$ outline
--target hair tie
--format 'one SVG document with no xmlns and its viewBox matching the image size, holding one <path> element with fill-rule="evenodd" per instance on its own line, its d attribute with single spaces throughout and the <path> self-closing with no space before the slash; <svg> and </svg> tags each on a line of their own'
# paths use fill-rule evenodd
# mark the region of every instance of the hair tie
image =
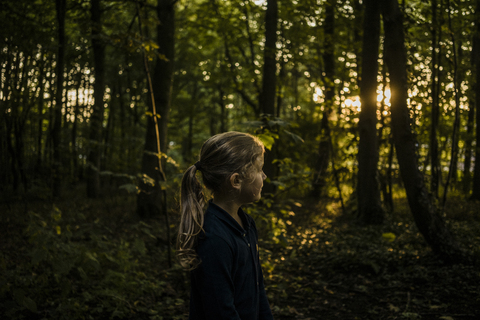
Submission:
<svg viewBox="0 0 480 320">
<path fill-rule="evenodd" d="M 195 166 L 197 170 L 201 170 L 202 167 L 200 161 L 198 161 L 193 165 Z"/>
</svg>

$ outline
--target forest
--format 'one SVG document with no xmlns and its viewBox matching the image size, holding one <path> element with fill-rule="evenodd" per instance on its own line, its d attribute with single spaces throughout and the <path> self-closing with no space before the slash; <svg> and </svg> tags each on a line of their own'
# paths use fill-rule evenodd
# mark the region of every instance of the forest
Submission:
<svg viewBox="0 0 480 320">
<path fill-rule="evenodd" d="M 180 184 L 184 171 L 198 160 L 200 147 L 209 136 L 228 131 L 242 131 L 256 136 L 265 144 L 265 183 L 261 200 L 243 209 L 255 219 L 259 233 L 260 254 L 267 294 L 275 319 L 479 319 L 480 311 L 480 185 L 480 127 L 480 0 L 1 0 L 0 11 L 0 319 L 188 319 L 190 278 L 174 256 L 179 219 Z"/>
</svg>

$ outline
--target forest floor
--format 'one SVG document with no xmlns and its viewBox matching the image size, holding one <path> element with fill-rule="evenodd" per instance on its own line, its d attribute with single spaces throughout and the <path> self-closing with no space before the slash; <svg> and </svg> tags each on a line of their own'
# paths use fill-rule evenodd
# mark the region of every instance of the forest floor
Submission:
<svg viewBox="0 0 480 320">
<path fill-rule="evenodd" d="M 291 229 L 288 246 L 278 250 L 272 256 L 283 258 L 284 263 L 278 264 L 267 279 L 271 300 L 278 319 L 480 319 L 480 268 L 478 264 L 446 264 L 434 257 L 424 240 L 417 230 L 405 199 L 398 199 L 394 214 L 388 214 L 384 226 L 362 227 L 349 223 L 353 217 L 337 217 L 337 211 L 325 208 L 306 212 L 307 218 L 301 213 Z M 449 226 L 463 247 L 478 258 L 480 247 L 480 204 L 470 204 L 458 200 L 450 202 L 447 217 Z"/>
<path fill-rule="evenodd" d="M 173 263 L 173 268 L 168 266 L 168 250 L 164 218 L 152 219 L 142 222 L 134 215 L 135 197 L 126 195 L 110 195 L 98 200 L 85 199 L 78 189 L 54 205 L 46 199 L 33 198 L 11 199 L 0 203 L 0 319 L 188 319 L 188 274 Z M 270 239 L 263 234 L 260 245 L 267 292 L 275 319 L 480 319 L 480 269 L 478 264 L 446 264 L 434 257 L 416 228 L 404 199 L 396 199 L 394 213 L 388 214 L 385 224 L 381 226 L 360 227 L 350 222 L 354 216 L 341 216 L 336 205 L 300 204 L 292 211 L 281 236 Z M 446 222 L 464 249 L 478 257 L 480 252 L 480 204 L 466 202 L 461 199 L 450 199 L 446 212 Z M 170 238 L 174 239 L 175 221 L 170 221 Z"/>
</svg>

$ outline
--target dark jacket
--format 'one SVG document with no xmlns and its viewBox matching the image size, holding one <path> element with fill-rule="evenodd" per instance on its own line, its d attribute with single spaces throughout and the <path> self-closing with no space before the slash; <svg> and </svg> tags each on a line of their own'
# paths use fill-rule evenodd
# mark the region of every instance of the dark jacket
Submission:
<svg viewBox="0 0 480 320">
<path fill-rule="evenodd" d="M 196 250 L 201 260 L 201 264 L 191 272 L 191 290 L 190 313 L 189 319 L 194 320 L 200 319 L 205 320 L 269 320 L 273 318 L 266 296 L 258 251 L 258 236 L 254 220 L 240 209 L 238 213 L 242 220 L 245 229 L 240 226 L 231 215 L 216 205 L 210 202 L 204 218 L 204 231 L 199 236 Z"/>
</svg>

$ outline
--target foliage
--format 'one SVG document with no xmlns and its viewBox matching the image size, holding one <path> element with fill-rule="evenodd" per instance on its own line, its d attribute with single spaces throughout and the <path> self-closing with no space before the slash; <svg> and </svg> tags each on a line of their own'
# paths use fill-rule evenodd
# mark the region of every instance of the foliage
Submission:
<svg viewBox="0 0 480 320">
<path fill-rule="evenodd" d="M 337 201 L 321 207 L 305 201 L 298 202 L 288 198 L 280 199 L 265 198 L 246 209 L 256 220 L 260 236 L 260 251 L 268 296 L 276 319 L 317 319 L 320 313 L 323 319 L 410 318 L 428 318 L 454 317 L 459 313 L 472 318 L 480 314 L 477 283 L 480 279 L 477 267 L 466 265 L 444 265 L 433 256 L 417 231 L 405 201 L 396 199 L 395 214 L 388 217 L 385 226 L 362 227 L 346 224 L 347 219 L 341 216 Z M 25 208 L 21 204 L 2 209 L 0 219 L 0 313 L 10 319 L 187 319 L 189 294 L 188 275 L 176 265 L 171 269 L 167 269 L 165 244 L 174 240 L 161 237 L 166 232 L 162 221 L 154 220 L 139 222 L 133 214 L 136 205 L 124 195 L 116 195 L 107 203 L 75 196 L 54 206 L 41 202 L 29 204 L 28 219 L 21 219 L 18 214 Z M 480 234 L 477 210 L 478 204 L 464 205 L 462 199 L 452 199 L 447 210 L 447 219 L 463 245 L 480 257 Z"/>
<path fill-rule="evenodd" d="M 129 319 L 177 319 L 179 314 L 185 313 L 184 299 L 178 293 L 185 289 L 185 273 L 178 268 L 166 270 L 164 241 L 157 236 L 163 233 L 161 223 L 157 221 L 139 222 L 127 221 L 110 223 L 108 218 L 96 216 L 89 206 L 63 211 L 54 206 L 49 212 L 36 213 L 30 210 L 23 234 L 10 234 L 15 238 L 8 240 L 7 246 L 18 252 L 2 250 L 0 291 L 1 297 L 0 312 L 11 319 L 51 318 L 56 319 L 93 319 L 106 318 Z M 115 214 L 126 215 L 120 211 L 121 203 Z"/>
<path fill-rule="evenodd" d="M 176 56 L 167 153 L 182 169 L 193 162 L 202 142 L 215 133 L 231 130 L 247 130 L 245 123 L 259 120 L 263 53 L 265 3 L 250 0 L 212 1 L 176 1 Z M 325 108 L 331 108 L 330 123 L 334 162 L 342 189 L 352 192 L 356 179 L 356 162 L 359 82 L 362 8 L 359 1 L 338 1 L 335 9 L 334 48 L 326 48 L 324 25 L 326 0 L 292 1 L 279 1 L 277 72 L 277 104 L 275 117 L 292 125 L 291 132 L 305 141 L 303 146 L 292 149 L 300 156 L 291 156 L 292 148 L 282 148 L 285 141 L 281 135 L 277 158 L 302 162 L 306 172 L 312 173 L 321 136 L 320 123 Z M 53 71 L 56 61 L 56 16 L 54 3 L 39 0 L 28 2 L 6 0 L 0 19 L 5 22 L 0 43 L 2 85 L 1 93 L 2 111 L 0 138 L 2 149 L 0 173 L 7 183 L 1 188 L 13 188 L 17 193 L 22 183 L 27 190 L 35 178 L 51 179 L 48 173 L 52 162 L 50 136 L 53 114 L 56 76 Z M 101 1 L 104 19 L 100 36 L 107 46 L 104 135 L 101 170 L 134 175 L 138 174 L 142 155 L 149 98 L 142 53 L 146 52 L 152 67 L 159 57 L 155 26 L 159 23 L 155 13 L 156 1 Z M 474 27 L 473 1 L 451 2 L 452 31 L 448 28 L 445 3 L 438 8 L 439 26 L 432 26 L 432 5 L 419 1 L 411 1 L 404 4 L 410 90 L 410 105 L 418 146 L 417 152 L 422 169 L 429 178 L 429 143 L 431 120 L 431 30 L 436 27 L 439 45 L 439 83 L 441 118 L 439 128 L 441 167 L 445 168 L 449 162 L 454 113 L 453 53 L 457 51 L 461 128 L 467 127 L 467 112 L 474 93 L 470 89 L 473 79 L 469 56 L 472 46 L 470 36 Z M 93 66 L 91 45 L 90 4 L 84 1 L 69 1 L 66 14 L 66 88 L 62 137 L 62 167 L 65 182 L 82 180 L 86 164 L 86 157 L 92 145 L 88 135 L 92 104 Z M 390 146 L 389 109 L 387 76 L 382 61 L 379 72 L 380 119 L 380 170 L 385 176 L 389 164 Z M 461 129 L 458 167 L 454 175 L 458 186 L 464 157 L 473 146 L 465 142 L 472 137 Z M 322 54 L 331 49 L 335 55 L 335 79 L 326 79 Z M 325 85 L 333 85 L 336 93 L 331 106 L 324 101 Z M 276 137 L 266 132 L 259 133 L 269 147 Z M 178 169 L 167 170 L 167 180 L 177 173 Z M 391 169 L 395 178 L 399 174 L 394 160 Z M 327 177 L 328 187 L 335 188 L 334 179 Z M 453 38 L 458 46 L 453 49 Z"/>
</svg>

